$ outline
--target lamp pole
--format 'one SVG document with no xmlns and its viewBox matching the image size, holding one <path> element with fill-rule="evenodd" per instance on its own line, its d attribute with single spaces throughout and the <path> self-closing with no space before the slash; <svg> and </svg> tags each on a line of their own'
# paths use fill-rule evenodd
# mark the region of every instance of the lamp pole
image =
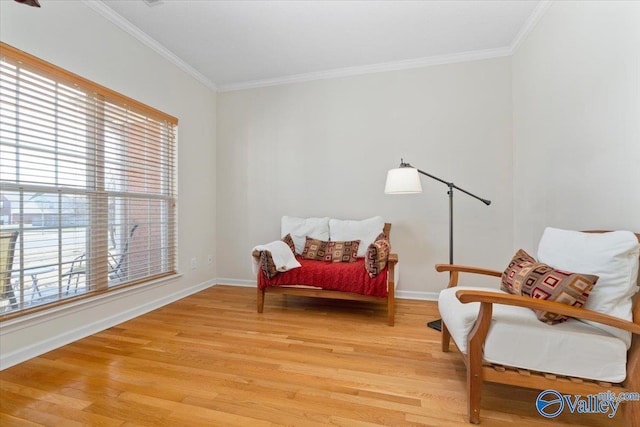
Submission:
<svg viewBox="0 0 640 427">
<path fill-rule="evenodd" d="M 414 167 L 410 164 L 404 162 L 401 158 L 400 168 L 408 167 L 413 168 L 419 173 L 442 183 L 448 186 L 449 206 L 449 264 L 453 265 L 453 199 L 454 189 L 462 192 L 482 202 L 487 206 L 491 204 L 491 200 L 484 199 L 472 193 L 457 186 L 453 183 L 442 179 Z"/>
<path fill-rule="evenodd" d="M 487 206 L 491 204 L 490 200 L 482 198 L 468 191 L 457 186 L 453 183 L 442 179 L 414 167 L 410 164 L 405 162 L 401 159 L 399 168 L 388 171 L 385 187 L 385 193 L 390 194 L 403 194 L 418 193 L 422 192 L 422 188 L 420 184 L 419 173 L 447 185 L 448 189 L 449 205 L 449 264 L 453 266 L 453 256 L 454 252 L 453 239 L 453 198 L 454 190 L 458 190 L 482 202 Z M 428 326 L 441 332 L 441 318 L 433 321 L 428 322 Z M 450 272 L 450 281 L 453 274 L 453 272 Z"/>
<path fill-rule="evenodd" d="M 482 202 L 487 206 L 491 204 L 490 200 L 482 198 L 468 191 L 457 186 L 453 183 L 442 179 L 414 167 L 408 163 L 405 163 L 402 158 L 398 171 L 403 168 L 411 168 L 421 174 L 447 185 L 448 189 L 449 205 L 449 264 L 453 265 L 454 260 L 453 225 L 453 198 L 454 190 L 458 190 Z M 390 193 L 410 193 L 421 192 L 421 187 L 419 183 L 419 177 L 415 175 L 416 181 L 411 180 L 403 182 L 399 185 L 395 185 L 389 186 L 389 177 L 392 171 L 389 171 L 385 188 L 385 192 Z M 442 323 L 441 318 L 427 323 L 429 327 L 441 331 L 442 327 Z M 450 271 L 450 278 L 454 274 Z"/>
</svg>

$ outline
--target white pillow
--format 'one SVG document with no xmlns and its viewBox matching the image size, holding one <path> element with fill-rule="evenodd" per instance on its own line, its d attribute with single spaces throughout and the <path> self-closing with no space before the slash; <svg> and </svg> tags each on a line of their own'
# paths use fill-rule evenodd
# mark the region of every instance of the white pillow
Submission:
<svg viewBox="0 0 640 427">
<path fill-rule="evenodd" d="M 306 241 L 306 236 L 325 241 L 329 240 L 329 217 L 317 218 L 300 218 L 287 216 L 283 216 L 281 220 L 281 237 L 285 237 L 287 234 L 291 234 L 294 242 L 295 248 L 297 254 L 302 254 Z"/>
<path fill-rule="evenodd" d="M 538 246 L 538 261 L 559 269 L 577 273 L 598 275 L 599 279 L 588 297 L 585 308 L 632 321 L 632 297 L 638 291 L 637 280 L 639 264 L 640 245 L 635 235 L 629 231 L 617 231 L 605 233 L 588 233 L 564 230 L 548 227 L 544 232 Z M 624 340 L 629 348 L 631 341 L 631 333 L 620 329 L 594 322 L 584 321 Z"/>
<path fill-rule="evenodd" d="M 329 220 L 330 237 L 332 241 L 347 241 L 360 240 L 357 256 L 364 257 L 370 244 L 373 243 L 378 235 L 383 232 L 384 226 L 384 221 L 382 217 L 377 216 L 367 219 L 358 221 L 356 220 L 341 220 L 333 219 Z"/>
</svg>

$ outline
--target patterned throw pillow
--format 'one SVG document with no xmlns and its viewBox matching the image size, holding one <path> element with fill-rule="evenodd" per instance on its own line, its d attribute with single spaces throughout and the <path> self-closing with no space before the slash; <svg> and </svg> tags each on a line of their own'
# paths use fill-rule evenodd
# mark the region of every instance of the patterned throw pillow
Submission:
<svg viewBox="0 0 640 427">
<path fill-rule="evenodd" d="M 260 259 L 259 263 L 260 267 L 267 279 L 271 279 L 273 277 L 278 274 L 275 264 L 272 258 L 271 252 L 266 250 L 262 250 L 260 254 Z"/>
<path fill-rule="evenodd" d="M 367 250 L 365 258 L 365 268 L 371 278 L 375 278 L 387 265 L 388 257 L 391 250 L 390 242 L 385 234 L 381 233 L 374 242 L 370 244 Z"/>
<path fill-rule="evenodd" d="M 329 241 L 327 245 L 328 254 L 325 256 L 325 260 L 335 262 L 345 262 L 349 263 L 357 261 L 357 255 L 360 243 L 360 240 L 354 241 Z M 327 256 L 330 256 L 330 259 L 327 259 Z"/>
<path fill-rule="evenodd" d="M 305 247 L 302 254 L 303 258 L 313 260 L 333 262 L 354 262 L 357 258 L 357 253 L 360 242 L 359 240 L 345 242 L 323 241 L 306 236 Z"/>
<path fill-rule="evenodd" d="M 294 241 L 290 233 L 283 237 L 282 240 L 283 242 L 287 243 L 291 250 L 294 255 L 296 254 Z"/>
<path fill-rule="evenodd" d="M 14 0 L 17 1 L 19 3 L 21 3 L 29 6 L 36 7 L 40 8 L 41 7 L 38 0 Z"/>
<path fill-rule="evenodd" d="M 324 260 L 327 253 L 327 246 L 328 242 L 322 240 L 310 238 L 309 236 L 306 236 L 305 246 L 302 253 L 302 257 L 306 259 L 315 260 L 321 261 Z"/>
<path fill-rule="evenodd" d="M 502 276 L 502 289 L 512 294 L 552 301 L 576 307 L 581 307 L 585 304 L 590 292 L 600 277 L 593 275 L 586 275 L 567 272 L 555 269 L 543 263 L 539 263 L 524 251 L 519 249 Z M 539 310 L 535 310 L 538 320 L 550 324 L 557 324 L 569 319 L 565 316 Z"/>
<path fill-rule="evenodd" d="M 515 277 L 522 269 L 527 267 L 536 262 L 536 260 L 525 251 L 521 249 L 516 252 L 516 253 L 508 266 L 502 275 L 501 290 L 514 295 L 522 295 L 521 290 L 521 282 L 514 282 Z"/>
</svg>

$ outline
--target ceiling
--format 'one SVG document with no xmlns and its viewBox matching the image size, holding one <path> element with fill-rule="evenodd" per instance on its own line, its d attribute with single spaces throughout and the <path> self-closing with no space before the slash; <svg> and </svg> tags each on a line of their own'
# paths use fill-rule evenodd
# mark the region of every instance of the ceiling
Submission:
<svg viewBox="0 0 640 427">
<path fill-rule="evenodd" d="M 465 1 L 239 1 L 179 0 L 84 0 L 92 7 L 211 87 L 221 91 L 323 78 L 357 74 L 508 55 L 541 14 L 547 1 L 487 1 L 481 0 Z"/>
</svg>

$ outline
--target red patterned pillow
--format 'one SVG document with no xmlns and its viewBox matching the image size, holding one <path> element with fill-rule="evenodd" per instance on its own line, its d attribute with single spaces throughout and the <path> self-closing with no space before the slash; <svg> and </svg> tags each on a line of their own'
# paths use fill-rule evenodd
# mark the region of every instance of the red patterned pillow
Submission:
<svg viewBox="0 0 640 427">
<path fill-rule="evenodd" d="M 259 263 L 260 267 L 267 279 L 270 279 L 279 273 L 272 258 L 271 252 L 266 250 L 262 250 L 260 254 L 260 259 Z"/>
<path fill-rule="evenodd" d="M 309 236 L 306 236 L 305 246 L 302 253 L 302 257 L 306 259 L 316 260 L 320 261 L 324 260 L 327 253 L 327 246 L 328 242 L 317 239 L 310 238 Z"/>
<path fill-rule="evenodd" d="M 340 262 L 348 262 L 348 263 L 357 261 L 357 255 L 360 243 L 360 240 L 353 241 L 328 241 L 327 248 L 328 253 L 325 257 L 325 261 Z"/>
<path fill-rule="evenodd" d="M 24 4 L 29 6 L 36 7 L 40 8 L 41 7 L 38 0 L 15 0 L 16 2 Z"/>
<path fill-rule="evenodd" d="M 260 251 L 259 265 L 265 276 L 270 279 L 279 273 L 272 258 L 271 252 L 266 250 Z M 293 254 L 295 254 L 295 247 L 291 235 L 287 234 L 286 236 L 282 238 L 282 241 L 288 244 Z"/>
<path fill-rule="evenodd" d="M 294 255 L 296 254 L 295 250 L 295 246 L 294 241 L 291 235 L 292 234 L 288 234 L 282 238 L 282 241 L 286 243 L 290 248 L 292 252 Z"/>
<path fill-rule="evenodd" d="M 593 275 L 586 275 L 567 272 L 555 269 L 545 264 L 537 262 L 523 250 L 519 250 L 514 257 L 502 276 L 502 289 L 512 294 L 522 295 L 545 300 L 553 301 L 581 308 L 585 304 L 590 292 L 600 277 Z M 569 317 L 536 309 L 536 314 L 539 320 L 549 324 L 556 324 L 566 321 Z"/>
<path fill-rule="evenodd" d="M 359 240 L 342 242 L 326 241 L 311 238 L 307 235 L 306 238 L 305 247 L 302 254 L 303 258 L 313 260 L 333 262 L 355 262 L 357 259 L 357 253 L 360 242 Z"/>
<path fill-rule="evenodd" d="M 521 295 L 521 282 L 515 282 L 514 280 L 517 274 L 524 268 L 537 261 L 525 251 L 521 249 L 516 252 L 516 253 L 502 275 L 501 289 L 508 293 L 516 295 Z"/>
<path fill-rule="evenodd" d="M 381 233 L 372 244 L 369 245 L 365 258 L 365 267 L 370 277 L 374 278 L 387 266 L 388 256 L 391 250 L 390 242 L 385 234 Z"/>
</svg>

